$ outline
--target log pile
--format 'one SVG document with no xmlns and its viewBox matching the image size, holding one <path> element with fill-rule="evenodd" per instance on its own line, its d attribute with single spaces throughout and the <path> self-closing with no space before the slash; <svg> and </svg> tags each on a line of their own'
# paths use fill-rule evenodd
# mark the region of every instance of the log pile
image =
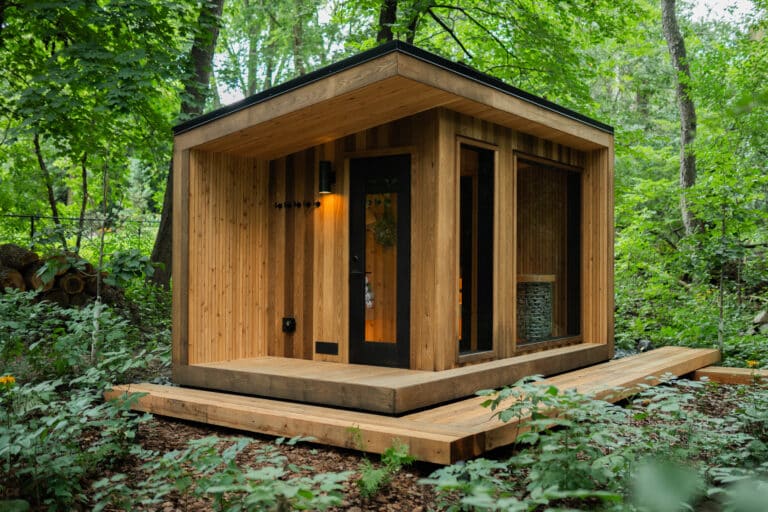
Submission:
<svg viewBox="0 0 768 512">
<path fill-rule="evenodd" d="M 1 244 L 0 249 L 0 293 L 4 293 L 6 288 L 14 288 L 22 291 L 29 290 L 37 290 L 39 299 L 53 302 L 63 307 L 78 307 L 93 301 L 97 294 L 97 273 L 93 265 L 73 253 L 63 253 L 42 258 L 36 253 L 14 244 Z M 101 287 L 102 296 L 108 296 L 117 292 L 102 282 Z M 106 275 L 102 273 L 102 279 Z"/>
</svg>

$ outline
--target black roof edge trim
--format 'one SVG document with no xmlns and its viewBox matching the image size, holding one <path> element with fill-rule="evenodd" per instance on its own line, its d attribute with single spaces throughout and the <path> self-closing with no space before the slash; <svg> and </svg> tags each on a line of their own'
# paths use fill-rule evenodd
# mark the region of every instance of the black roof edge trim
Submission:
<svg viewBox="0 0 768 512">
<path fill-rule="evenodd" d="M 405 42 L 396 40 L 389 42 L 339 61 L 228 105 L 176 125 L 173 129 L 173 135 L 179 135 L 223 117 L 275 97 L 390 53 L 397 51 L 444 69 L 532 104 L 551 111 L 610 134 L 614 133 L 613 127 L 555 103 L 512 86 L 496 78 L 463 64 L 454 62 Z"/>
</svg>

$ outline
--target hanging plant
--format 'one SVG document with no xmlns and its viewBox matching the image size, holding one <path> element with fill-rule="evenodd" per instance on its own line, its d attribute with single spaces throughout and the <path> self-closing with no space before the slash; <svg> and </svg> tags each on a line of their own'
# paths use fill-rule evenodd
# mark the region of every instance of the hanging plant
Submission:
<svg viewBox="0 0 768 512">
<path fill-rule="evenodd" d="M 396 222 L 393 215 L 389 201 L 386 200 L 382 216 L 376 221 L 373 227 L 374 239 L 377 243 L 384 247 L 391 247 L 395 245 L 397 235 Z"/>
</svg>

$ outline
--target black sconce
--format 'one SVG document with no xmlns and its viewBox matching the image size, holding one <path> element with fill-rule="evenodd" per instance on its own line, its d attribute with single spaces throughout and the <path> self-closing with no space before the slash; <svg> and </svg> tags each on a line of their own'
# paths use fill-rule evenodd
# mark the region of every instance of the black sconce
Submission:
<svg viewBox="0 0 768 512">
<path fill-rule="evenodd" d="M 332 161 L 322 160 L 319 163 L 319 194 L 328 194 L 332 193 L 332 186 L 336 181 L 336 175 L 332 168 Z"/>
</svg>

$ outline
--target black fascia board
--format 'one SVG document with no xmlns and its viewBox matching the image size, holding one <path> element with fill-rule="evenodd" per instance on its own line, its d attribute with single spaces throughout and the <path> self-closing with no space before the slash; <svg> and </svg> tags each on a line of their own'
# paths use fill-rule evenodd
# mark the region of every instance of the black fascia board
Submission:
<svg viewBox="0 0 768 512">
<path fill-rule="evenodd" d="M 173 129 L 174 135 L 178 135 L 272 98 L 286 93 L 393 52 L 399 52 L 436 66 L 529 103 L 572 119 L 607 133 L 613 134 L 613 127 L 550 101 L 512 86 L 499 79 L 476 70 L 466 65 L 457 63 L 402 41 L 392 41 L 334 63 L 228 105 L 176 125 Z"/>
</svg>

